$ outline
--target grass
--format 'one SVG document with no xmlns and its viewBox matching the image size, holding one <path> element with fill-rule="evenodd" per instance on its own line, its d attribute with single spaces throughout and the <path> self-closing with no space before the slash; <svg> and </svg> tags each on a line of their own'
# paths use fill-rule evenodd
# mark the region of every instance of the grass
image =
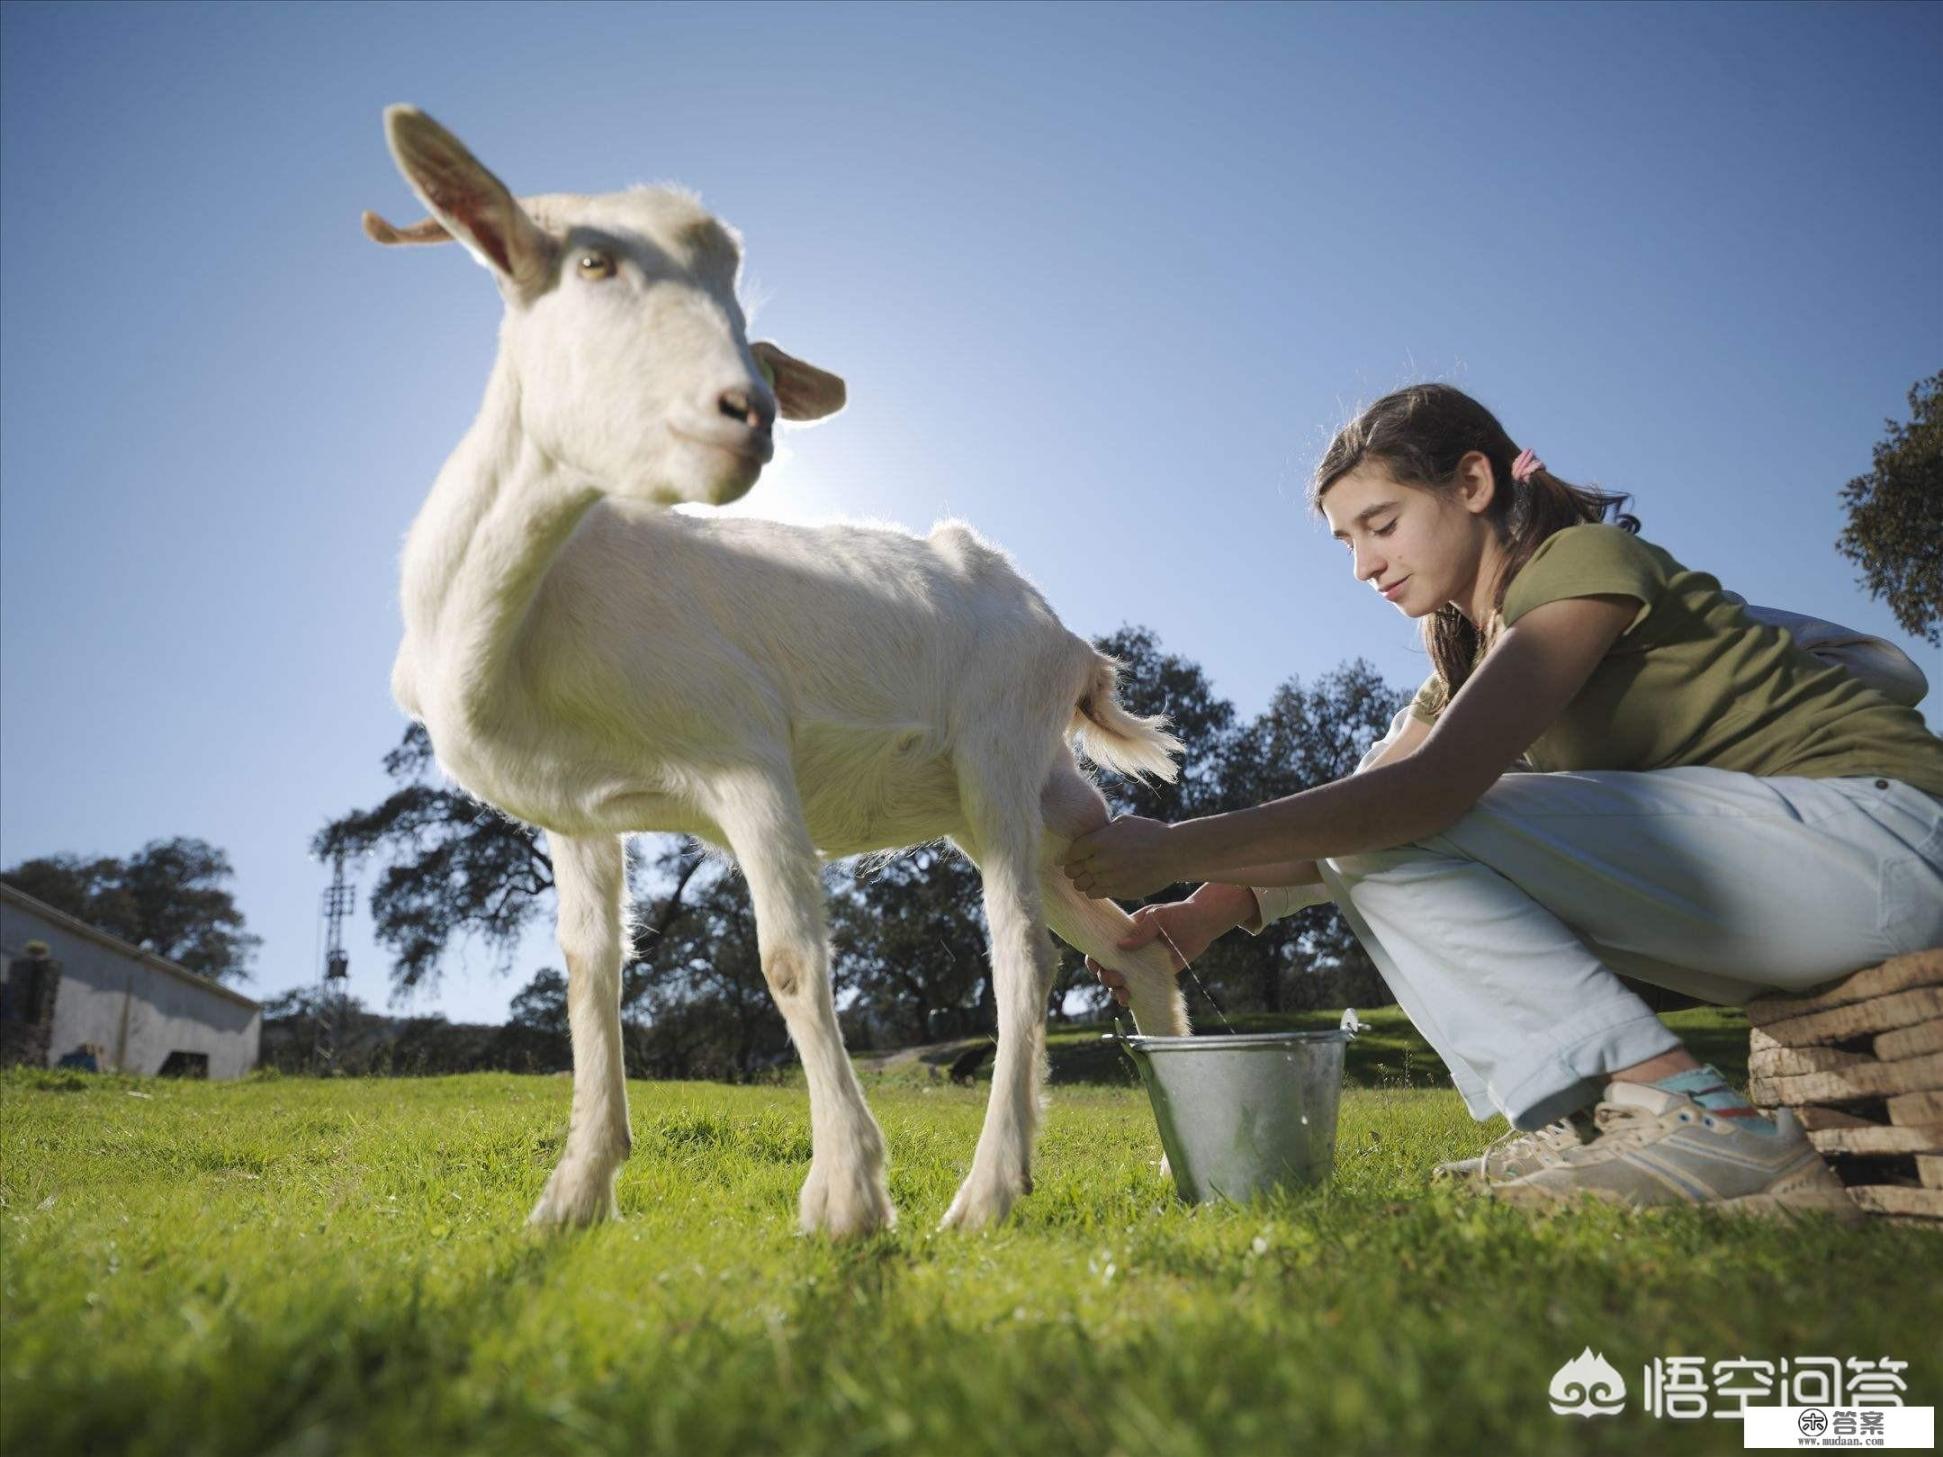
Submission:
<svg viewBox="0 0 1943 1457">
<path fill-rule="evenodd" d="M 1650 1357 L 1893 1356 L 1910 1362 L 1908 1403 L 1934 1404 L 1935 1234 L 1903 1226 L 1745 1225 L 1699 1210 L 1528 1215 L 1422 1184 L 1430 1163 L 1480 1149 L 1503 1125 L 1475 1125 L 1393 1013 L 1379 1014 L 1349 1072 L 1331 1184 L 1248 1208 L 1182 1207 L 1158 1177 L 1151 1114 L 1135 1088 L 1067 1080 L 1056 1086 L 1038 1148 L 1037 1189 L 1003 1230 L 972 1238 L 934 1232 L 976 1141 L 985 1090 L 936 1079 L 922 1062 L 874 1071 L 870 1096 L 891 1143 L 898 1230 L 850 1247 L 794 1235 L 792 1210 L 810 1152 L 806 1104 L 792 1088 L 636 1083 L 630 1091 L 637 1148 L 620 1181 L 622 1223 L 566 1237 L 538 1237 L 521 1226 L 564 1136 L 568 1080 L 488 1075 L 422 1080 L 193 1084 L 18 1070 L 0 1077 L 0 1444 L 8 1454 L 667 1453 L 1235 1454 L 1261 1452 L 1739 1452 L 1737 1422 L 1654 1419 L 1636 1402 L 1612 1418 L 1555 1417 L 1545 1401 L 1550 1375 L 1585 1345 L 1606 1355 L 1633 1388 Z M 1737 1035 L 1731 1013 L 1672 1014 L 1697 1050 Z M 1096 1032 L 1055 1039 L 1055 1065 L 1095 1054 Z"/>
</svg>

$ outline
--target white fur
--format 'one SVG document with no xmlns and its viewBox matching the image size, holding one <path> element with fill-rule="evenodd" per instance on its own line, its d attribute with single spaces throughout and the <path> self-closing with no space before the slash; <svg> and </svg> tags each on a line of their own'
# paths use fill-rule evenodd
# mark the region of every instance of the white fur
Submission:
<svg viewBox="0 0 1943 1457">
<path fill-rule="evenodd" d="M 764 972 L 807 1072 L 814 1154 L 799 1208 L 803 1228 L 852 1235 L 891 1225 L 883 1140 L 842 1046 L 831 993 L 819 860 L 949 837 L 982 869 L 1000 1027 L 993 1092 L 971 1170 L 944 1223 L 974 1228 L 1002 1218 L 1028 1186 L 1054 957 L 1043 926 L 1128 975 L 1135 1021 L 1148 1033 L 1185 1034 L 1185 1010 L 1164 949 L 1115 950 L 1130 921 L 1116 906 L 1077 894 L 1055 862 L 1067 839 L 1107 821 L 1105 802 L 1075 762 L 1069 732 L 1101 763 L 1173 778 L 1176 741 L 1114 701 L 1114 663 L 1064 627 L 1003 554 L 955 521 L 921 538 L 888 528 L 796 526 L 666 511 L 670 501 L 730 501 L 752 485 L 768 447 L 766 415 L 828 414 L 842 383 L 745 336 L 732 236 L 686 195 L 664 189 L 515 201 L 442 127 L 406 107 L 386 115 L 393 154 L 434 218 L 402 233 L 368 216 L 367 229 L 385 242 L 458 237 L 495 273 L 508 308 L 482 411 L 439 475 L 404 547 L 402 596 L 405 632 L 392 677 L 397 702 L 427 726 L 441 766 L 471 793 L 548 832 L 558 893 L 575 1067 L 570 1135 L 532 1222 L 586 1224 L 614 1214 L 614 1175 L 630 1148 L 620 1034 L 620 969 L 627 940 L 623 837 L 638 830 L 689 833 L 731 851 L 750 884 Z M 592 283 L 577 275 L 589 238 L 619 258 L 619 272 Z M 675 432 L 721 432 L 727 447 L 699 446 Z"/>
</svg>

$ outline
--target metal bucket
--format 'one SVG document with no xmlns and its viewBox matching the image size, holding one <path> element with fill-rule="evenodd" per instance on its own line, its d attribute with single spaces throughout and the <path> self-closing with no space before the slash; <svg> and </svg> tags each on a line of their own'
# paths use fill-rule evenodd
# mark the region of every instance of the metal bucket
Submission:
<svg viewBox="0 0 1943 1457">
<path fill-rule="evenodd" d="M 1363 1027 L 1349 1008 L 1338 1030 L 1176 1038 L 1107 1033 L 1133 1060 L 1148 1091 L 1167 1158 L 1181 1198 L 1196 1204 L 1225 1199 L 1238 1203 L 1275 1188 L 1297 1188 L 1326 1182 L 1332 1173 L 1345 1044 Z"/>
</svg>

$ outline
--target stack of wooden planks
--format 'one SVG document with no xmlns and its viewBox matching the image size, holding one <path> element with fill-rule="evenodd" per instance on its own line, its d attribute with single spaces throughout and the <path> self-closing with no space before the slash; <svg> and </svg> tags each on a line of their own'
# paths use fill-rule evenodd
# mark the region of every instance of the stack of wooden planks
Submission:
<svg viewBox="0 0 1943 1457">
<path fill-rule="evenodd" d="M 1872 1213 L 1943 1229 L 1943 947 L 1902 955 L 1804 995 L 1769 994 L 1750 1003 L 1750 1101 L 1763 1108 L 1790 1107 L 1859 1206 Z"/>
</svg>

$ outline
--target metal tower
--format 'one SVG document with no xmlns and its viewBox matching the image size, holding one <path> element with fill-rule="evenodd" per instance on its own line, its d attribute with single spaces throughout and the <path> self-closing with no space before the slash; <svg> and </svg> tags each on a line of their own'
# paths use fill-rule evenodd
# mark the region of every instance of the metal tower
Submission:
<svg viewBox="0 0 1943 1457">
<path fill-rule="evenodd" d="M 327 929 L 324 967 L 316 1015 L 318 1071 L 327 1074 L 335 1072 L 348 1018 L 348 955 L 343 946 L 342 928 L 353 909 L 353 889 L 345 880 L 343 854 L 335 856 L 333 882 L 323 895 L 323 914 Z"/>
</svg>

